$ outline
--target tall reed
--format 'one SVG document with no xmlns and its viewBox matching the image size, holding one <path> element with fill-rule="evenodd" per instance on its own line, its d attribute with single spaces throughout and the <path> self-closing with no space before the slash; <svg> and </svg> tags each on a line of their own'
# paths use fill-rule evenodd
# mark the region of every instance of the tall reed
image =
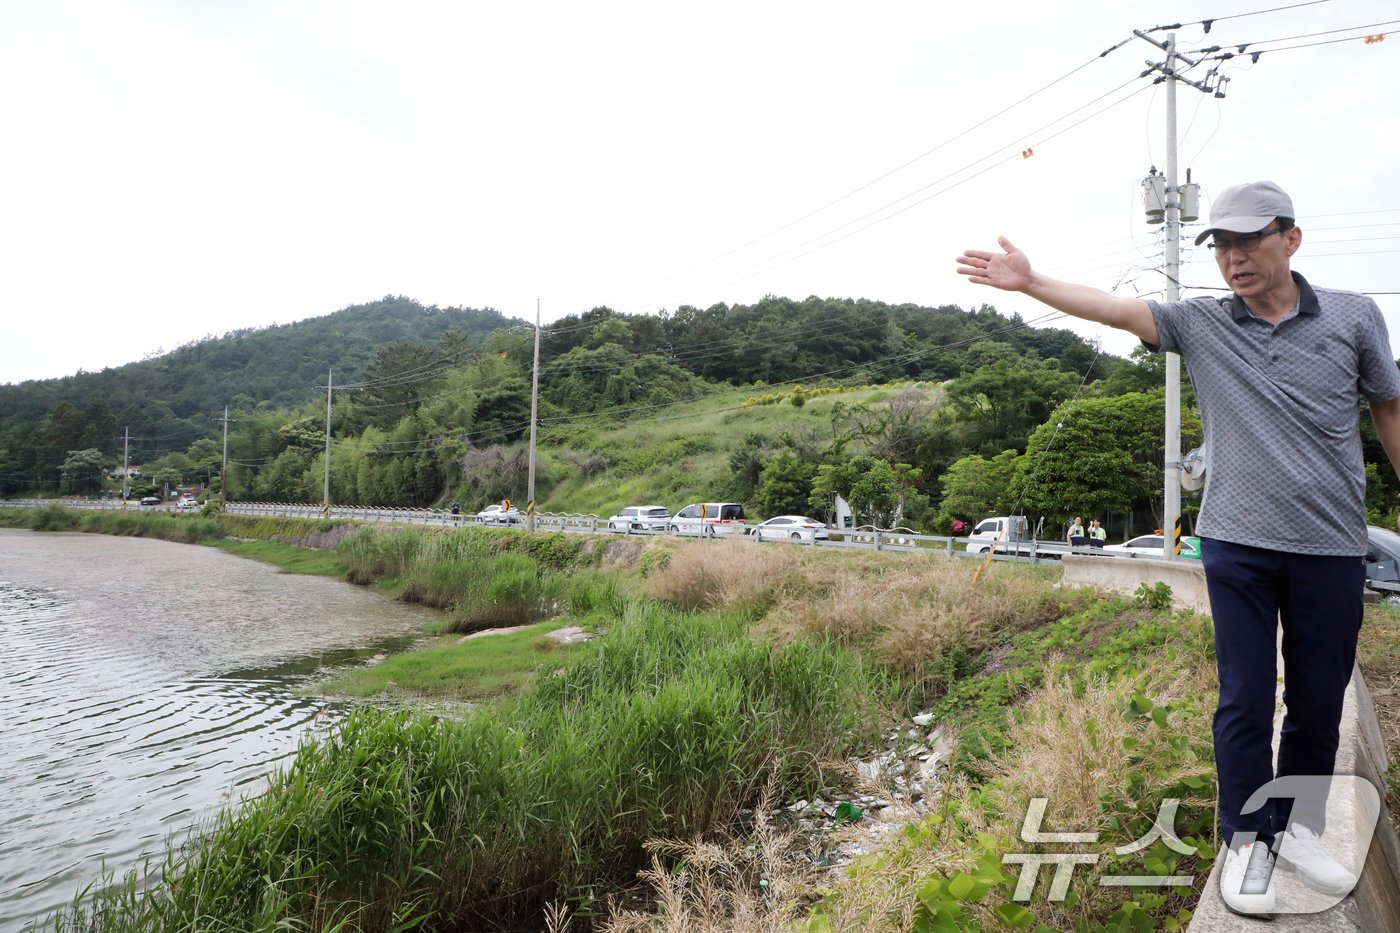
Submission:
<svg viewBox="0 0 1400 933">
<path fill-rule="evenodd" d="M 514 700 L 454 722 L 413 713 L 353 712 L 330 739 L 306 745 L 263 795 L 223 814 L 201 844 L 166 868 L 163 881 L 137 896 L 132 885 L 89 900 L 52 921 L 58 930 L 299 928 L 404 929 L 416 918 L 430 929 L 491 929 L 535 926 L 550 903 L 584 904 L 595 886 L 624 882 L 649 861 L 644 843 L 658 836 L 690 836 L 723 824 L 759 798 L 767 775 L 776 775 L 778 793 L 814 788 L 823 780 L 817 763 L 872 738 L 894 685 L 833 642 L 795 643 L 783 648 L 751 640 L 742 617 L 687 615 L 652 605 L 630 607 L 609 632 Z"/>
</svg>

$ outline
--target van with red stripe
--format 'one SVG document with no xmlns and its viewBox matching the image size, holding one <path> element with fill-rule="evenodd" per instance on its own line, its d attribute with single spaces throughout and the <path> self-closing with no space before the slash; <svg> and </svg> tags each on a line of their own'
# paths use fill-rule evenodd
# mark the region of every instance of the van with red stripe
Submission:
<svg viewBox="0 0 1400 933">
<path fill-rule="evenodd" d="M 746 520 L 742 504 L 736 503 L 701 503 L 689 505 L 678 511 L 670 520 L 670 531 L 675 534 L 704 536 L 712 538 L 718 535 L 743 534 L 746 527 Z"/>
</svg>

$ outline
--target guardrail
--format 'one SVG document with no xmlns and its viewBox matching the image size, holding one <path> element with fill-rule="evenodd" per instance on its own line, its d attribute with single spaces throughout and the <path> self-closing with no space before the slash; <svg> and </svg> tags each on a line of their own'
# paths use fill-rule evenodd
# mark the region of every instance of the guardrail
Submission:
<svg viewBox="0 0 1400 933">
<path fill-rule="evenodd" d="M 160 507 L 141 505 L 135 502 L 126 502 L 116 499 L 53 498 L 55 499 L 30 499 L 0 500 L 0 507 L 40 508 L 55 504 L 74 509 L 105 510 L 154 511 Z M 169 508 L 173 508 L 174 503 L 168 503 Z"/>
<path fill-rule="evenodd" d="M 431 508 L 345 506 L 335 505 L 328 508 L 304 503 L 257 502 L 230 502 L 225 505 L 225 512 L 235 515 L 313 519 L 328 518 L 368 524 L 411 524 L 450 527 L 524 528 L 524 520 L 505 522 L 483 520 L 474 515 L 452 514 L 450 510 Z M 906 528 L 882 529 L 870 525 L 850 529 L 828 529 L 828 538 L 802 542 L 810 546 L 867 549 L 881 551 L 940 553 L 950 556 L 984 559 L 988 556 L 965 551 L 965 538 L 921 534 Z M 647 537 L 670 535 L 674 532 L 633 529 L 629 527 L 610 529 L 605 519 L 593 514 L 565 513 L 535 513 L 536 530 L 591 534 L 595 533 Z M 55 504 L 74 509 L 149 511 L 172 511 L 172 504 L 145 506 L 120 500 L 69 498 L 51 499 L 0 500 L 0 506 L 37 508 Z M 1027 554 L 992 553 L 992 560 L 1040 563 L 1059 558 L 1033 553 Z"/>
</svg>

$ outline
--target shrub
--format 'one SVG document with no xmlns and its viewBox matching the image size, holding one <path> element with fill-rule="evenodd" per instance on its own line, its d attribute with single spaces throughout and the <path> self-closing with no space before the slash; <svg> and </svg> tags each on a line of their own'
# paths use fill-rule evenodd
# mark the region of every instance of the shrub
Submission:
<svg viewBox="0 0 1400 933">
<path fill-rule="evenodd" d="M 536 563 L 527 554 L 499 554 L 474 568 L 477 583 L 461 592 L 452 604 L 452 620 L 447 629 L 452 632 L 467 632 L 494 627 L 525 625 L 558 613 L 562 607 L 561 598 L 566 588 L 563 578 L 541 571 Z"/>
<path fill-rule="evenodd" d="M 422 532 L 400 530 L 384 531 L 370 527 L 364 527 L 337 546 L 336 553 L 347 565 L 347 578 L 351 583 L 369 584 L 386 577 L 404 578 L 408 575 L 423 541 Z"/>
<path fill-rule="evenodd" d="M 77 529 L 80 518 L 79 514 L 56 503 L 43 506 L 33 512 L 29 525 L 32 530 L 41 531 L 67 531 Z"/>
<path fill-rule="evenodd" d="M 743 608 L 755 611 L 766 609 L 800 560 L 792 548 L 780 546 L 766 547 L 744 537 L 712 542 L 687 542 L 675 548 L 661 567 L 656 561 L 645 568 L 649 591 L 657 597 L 685 609 L 694 611 L 718 607 Z"/>
</svg>

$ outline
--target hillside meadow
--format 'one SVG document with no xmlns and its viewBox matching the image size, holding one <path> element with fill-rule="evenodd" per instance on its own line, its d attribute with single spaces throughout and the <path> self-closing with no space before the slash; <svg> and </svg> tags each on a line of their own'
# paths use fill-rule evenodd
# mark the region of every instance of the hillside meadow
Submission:
<svg viewBox="0 0 1400 933">
<path fill-rule="evenodd" d="M 199 844 L 83 897 L 46 925 L 53 930 L 897 930 L 1181 930 L 1215 853 L 1210 713 L 1215 697 L 1210 620 L 1169 609 L 1169 592 L 1144 587 L 1134 599 L 1057 587 L 1058 569 L 997 564 L 973 584 L 974 562 L 925 554 L 852 553 L 741 541 L 640 540 L 472 529 L 357 528 L 341 523 L 49 511 L 0 510 L 0 523 L 258 545 L 261 555 L 380 587 L 443 610 L 439 636 L 428 649 L 351 672 L 330 690 L 363 696 L 330 739 L 306 745 L 261 794 L 221 813 Z M 788 800 L 848 800 L 871 787 L 853 761 L 902 748 L 888 742 L 922 712 L 946 742 L 936 801 L 867 856 L 833 868 L 812 857 L 830 844 L 785 814 Z M 1048 797 L 1045 825 L 1101 833 L 1097 864 L 1076 874 L 1065 901 L 1014 901 L 1015 871 L 1001 857 L 1027 848 L 1017 835 L 1031 798 Z M 1400 624 L 1390 608 L 1369 607 L 1361 656 L 1394 742 L 1394 686 L 1400 673 Z M 1174 827 L 1193 855 L 1155 844 L 1127 857 L 1111 850 L 1145 835 L 1167 797 L 1182 800 Z M 1099 887 L 1102 874 L 1189 874 L 1192 889 L 1133 890 Z M 568 624 L 594 632 L 592 641 L 560 646 L 544 633 Z M 302 542 L 336 542 L 308 564 Z M 509 622 L 513 635 L 466 637 Z M 869 815 L 836 832 L 861 834 Z"/>
<path fill-rule="evenodd" d="M 701 400 L 671 407 L 663 417 L 620 422 L 613 418 L 583 419 L 567 427 L 544 426 L 538 439 L 542 460 L 539 500 L 548 511 L 606 516 L 627 505 L 656 503 L 675 511 L 692 502 L 743 498 L 747 490 L 737 486 L 733 459 L 752 438 L 762 438 L 765 444 L 777 449 L 789 438 L 797 448 L 826 448 L 853 429 L 848 422 L 852 409 L 880 405 L 899 392 L 913 389 L 935 406 L 943 395 L 938 383 L 905 384 L 824 389 L 814 393 L 793 387 L 732 389 Z M 769 517 L 747 502 L 747 510 L 759 517 Z"/>
</svg>

